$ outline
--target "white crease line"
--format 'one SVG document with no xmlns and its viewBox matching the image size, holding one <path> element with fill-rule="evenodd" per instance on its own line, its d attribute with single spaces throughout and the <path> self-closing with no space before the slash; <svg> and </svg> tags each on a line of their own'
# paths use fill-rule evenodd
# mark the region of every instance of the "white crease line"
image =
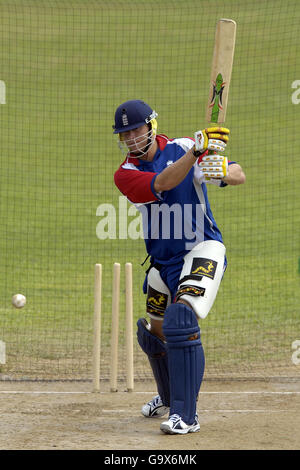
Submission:
<svg viewBox="0 0 300 470">
<path fill-rule="evenodd" d="M 292 394 L 300 394 L 300 391 L 200 391 L 200 395 L 219 394 L 271 394 L 277 394 L 281 395 Z M 141 394 L 153 395 L 157 394 L 157 391 L 147 392 L 141 392 L 137 391 L 132 393 Z M 123 393 L 128 393 L 126 392 L 120 392 Z"/>
<path fill-rule="evenodd" d="M 200 391 L 200 395 L 211 394 L 300 394 L 300 391 Z M 155 392 L 135 392 L 133 393 L 142 394 L 157 394 L 157 392 L 153 391 Z"/>
<path fill-rule="evenodd" d="M 201 410 L 200 408 L 199 413 L 200 414 L 203 412 L 211 412 L 216 413 L 214 412 L 223 413 L 252 413 L 250 412 L 259 413 L 276 413 L 289 412 L 289 411 L 293 412 L 296 410 L 273 410 L 265 409 L 259 410 L 253 409 L 255 410 L 250 409 L 240 410 L 218 410 L 220 409 L 215 410 L 211 409 L 212 410 Z"/>
<path fill-rule="evenodd" d="M 200 394 L 300 394 L 300 391 L 231 391 L 222 391 L 218 392 L 218 391 L 213 392 L 206 391 L 208 392 L 200 392 Z"/>
<path fill-rule="evenodd" d="M 223 409 L 201 409 L 197 411 L 200 416 L 202 412 L 203 413 L 255 413 L 274 413 L 291 412 L 295 412 L 295 410 L 277 410 L 261 409 L 263 410 L 252 409 L 238 410 L 240 409 L 235 410 L 227 409 L 229 410 Z M 129 409 L 127 410 L 101 410 L 101 413 L 106 413 L 117 414 L 126 413 L 126 414 L 130 413 L 130 416 L 141 416 L 141 414 L 132 414 L 130 410 Z"/>
<path fill-rule="evenodd" d="M 124 410 L 120 409 L 122 410 L 101 410 L 101 413 L 127 413 L 131 410 L 127 409 L 129 410 Z M 141 414 L 136 414 L 133 416 L 141 416 Z M 133 415 L 130 412 L 131 416 Z"/>
<path fill-rule="evenodd" d="M 89 391 L 83 392 L 69 391 L 60 392 L 62 391 L 1 391 L 0 389 L 0 394 L 85 394 L 94 393 Z"/>
<path fill-rule="evenodd" d="M 147 392 L 138 391 L 128 392 L 124 391 L 112 392 L 107 391 L 107 392 L 80 391 L 26 391 L 4 390 L 0 390 L 0 394 L 63 394 L 91 394 L 95 395 L 100 394 L 115 394 L 117 397 L 117 394 L 126 394 L 129 396 L 133 394 L 154 395 L 157 394 L 157 391 Z M 280 395 L 285 395 L 300 394 L 300 391 L 201 391 L 199 395 L 205 395 L 214 394 L 218 395 L 227 394 L 232 394 L 236 395 L 241 394 L 266 394 L 273 395 L 271 394 Z"/>
</svg>

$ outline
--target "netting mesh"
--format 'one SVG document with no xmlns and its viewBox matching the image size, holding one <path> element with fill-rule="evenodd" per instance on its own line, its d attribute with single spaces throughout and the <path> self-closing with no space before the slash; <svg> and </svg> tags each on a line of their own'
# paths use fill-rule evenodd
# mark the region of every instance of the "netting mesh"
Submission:
<svg viewBox="0 0 300 470">
<path fill-rule="evenodd" d="M 90 379 L 93 342 L 93 280 L 95 263 L 103 263 L 103 291 L 101 377 L 108 378 L 113 262 L 132 262 L 134 269 L 134 322 L 145 313 L 145 297 L 142 292 L 145 267 L 140 266 L 146 255 L 143 240 L 138 236 L 120 237 L 120 227 L 134 227 L 137 215 L 127 212 L 127 222 L 121 219 L 120 204 L 125 204 L 113 182 L 113 174 L 123 160 L 111 131 L 116 106 L 128 99 L 143 99 L 158 112 L 159 131 L 171 137 L 193 136 L 195 131 L 204 127 L 216 22 L 221 17 L 233 18 L 237 23 L 237 39 L 226 124 L 231 130 L 231 140 L 227 151 L 229 158 L 241 164 L 248 178 L 245 185 L 223 189 L 209 187 L 209 197 L 213 212 L 224 238 L 229 264 L 216 301 L 208 317 L 200 324 L 206 356 L 206 377 L 299 375 L 299 366 L 292 361 L 292 343 L 300 338 L 298 265 L 300 204 L 299 192 L 300 162 L 298 89 L 300 85 L 299 35 L 300 5 L 299 0 L 220 0 L 201 2 L 194 0 L 161 1 L 3 0 L 0 4 L 0 193 L 1 228 L 0 241 L 0 340 L 6 345 L 6 362 L 0 365 L 0 378 Z M 135 378 L 140 379 L 150 376 L 149 364 L 135 341 Z M 120 377 L 124 376 L 124 268 L 122 272 L 120 335 Z M 97 228 L 104 203 L 111 216 L 106 239 L 99 239 Z M 12 308 L 11 297 L 18 292 L 26 294 L 27 306 L 20 310 Z"/>
</svg>

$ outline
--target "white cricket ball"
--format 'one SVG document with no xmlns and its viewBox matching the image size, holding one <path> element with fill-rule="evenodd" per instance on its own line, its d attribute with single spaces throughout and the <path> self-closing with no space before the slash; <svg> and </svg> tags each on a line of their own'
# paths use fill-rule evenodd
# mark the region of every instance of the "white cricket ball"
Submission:
<svg viewBox="0 0 300 470">
<path fill-rule="evenodd" d="M 15 294 L 12 298 L 12 302 L 13 306 L 17 308 L 21 308 L 25 306 L 26 302 L 26 297 L 24 295 L 20 294 Z"/>
</svg>

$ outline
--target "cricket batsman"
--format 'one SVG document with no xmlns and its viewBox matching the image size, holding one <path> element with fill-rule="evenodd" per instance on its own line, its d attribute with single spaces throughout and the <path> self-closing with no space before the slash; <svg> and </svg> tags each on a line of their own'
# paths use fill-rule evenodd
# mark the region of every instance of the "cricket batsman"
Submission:
<svg viewBox="0 0 300 470">
<path fill-rule="evenodd" d="M 150 261 L 143 288 L 147 296 L 146 309 L 149 321 L 141 317 L 137 323 L 137 337 L 139 345 L 148 357 L 157 386 L 158 395 L 142 407 L 142 414 L 146 417 L 159 417 L 169 413 L 168 418 L 159 427 L 166 434 L 183 434 L 200 431 L 196 407 L 197 399 L 204 373 L 205 360 L 198 321 L 207 316 L 215 300 L 227 263 L 222 236 L 211 211 L 207 193 L 207 183 L 223 188 L 229 185 L 237 185 L 245 183 L 245 176 L 241 166 L 223 156 L 229 137 L 229 129 L 221 127 L 212 127 L 195 132 L 194 138 L 181 138 L 169 139 L 166 135 L 157 133 L 157 113 L 142 100 L 129 100 L 120 105 L 115 112 L 114 134 L 118 135 L 120 149 L 124 150 L 125 158 L 113 177 L 117 187 L 142 213 L 145 244 Z"/>
</svg>

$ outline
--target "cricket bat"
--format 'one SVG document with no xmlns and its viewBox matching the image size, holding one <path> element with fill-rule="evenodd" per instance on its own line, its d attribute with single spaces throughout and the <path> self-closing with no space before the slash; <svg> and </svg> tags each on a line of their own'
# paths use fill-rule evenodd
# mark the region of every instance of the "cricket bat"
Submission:
<svg viewBox="0 0 300 470">
<path fill-rule="evenodd" d="M 206 110 L 206 120 L 210 123 L 220 124 L 225 122 L 230 82 L 233 63 L 236 32 L 236 22 L 231 19 L 220 19 L 217 24 L 215 38 L 213 57 L 212 61 L 209 97 Z"/>
</svg>

